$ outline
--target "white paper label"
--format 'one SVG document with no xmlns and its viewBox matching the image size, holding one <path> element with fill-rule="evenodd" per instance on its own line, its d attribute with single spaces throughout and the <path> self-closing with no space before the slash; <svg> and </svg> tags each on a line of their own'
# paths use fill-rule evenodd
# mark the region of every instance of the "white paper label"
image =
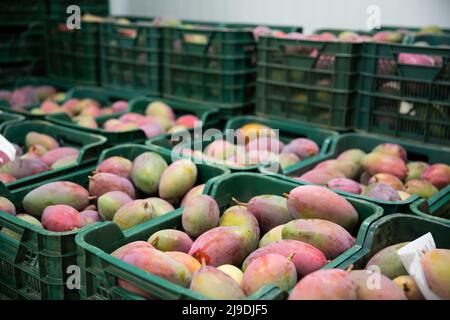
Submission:
<svg viewBox="0 0 450 320">
<path fill-rule="evenodd" d="M 0 151 L 4 152 L 9 158 L 11 161 L 15 160 L 16 150 L 14 146 L 2 135 L 0 133 Z"/>
<path fill-rule="evenodd" d="M 397 252 L 404 266 L 408 273 L 415 281 L 426 300 L 441 300 L 441 298 L 439 297 L 430 290 L 426 282 L 426 279 L 420 262 L 424 254 L 431 250 L 436 248 L 434 240 L 430 232 L 411 242 L 400 249 Z"/>
</svg>

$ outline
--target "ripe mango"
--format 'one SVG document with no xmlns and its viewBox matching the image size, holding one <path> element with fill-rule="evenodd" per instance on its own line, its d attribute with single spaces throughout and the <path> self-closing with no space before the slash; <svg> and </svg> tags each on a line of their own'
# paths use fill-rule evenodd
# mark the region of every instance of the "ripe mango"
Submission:
<svg viewBox="0 0 450 320">
<path fill-rule="evenodd" d="M 399 144 L 386 142 L 386 143 L 379 144 L 379 145 L 374 148 L 373 148 L 372 152 L 376 152 L 385 154 L 398 157 L 404 161 L 406 161 L 407 158 L 407 154 L 405 148 L 404 148 L 400 145 Z"/>
<path fill-rule="evenodd" d="M 147 106 L 145 114 L 148 116 L 150 116 L 162 118 L 166 118 L 171 120 L 175 120 L 175 115 L 171 107 L 165 103 L 161 101 L 156 101 L 152 102 Z"/>
<path fill-rule="evenodd" d="M 193 242 L 191 238 L 185 233 L 181 231 L 173 229 L 164 229 L 152 234 L 148 240 L 149 243 L 155 248 L 162 251 L 177 251 L 181 252 L 188 253 L 191 247 Z"/>
<path fill-rule="evenodd" d="M 142 223 L 155 217 L 156 216 L 152 206 L 147 200 L 134 200 L 123 205 L 115 214 L 113 218 L 113 222 L 117 224 L 121 230 L 125 230 L 132 227 Z"/>
<path fill-rule="evenodd" d="M 358 296 L 356 292 L 357 288 L 349 273 L 343 270 L 337 269 L 325 269 L 323 270 L 319 270 L 309 274 L 299 281 L 290 294 L 288 300 L 356 300 Z"/>
<path fill-rule="evenodd" d="M 89 179 L 89 193 L 93 196 L 99 197 L 109 192 L 114 191 L 121 191 L 127 194 L 133 199 L 135 198 L 135 191 L 134 187 L 131 182 L 127 179 L 117 175 L 109 173 L 101 172 L 102 173 L 97 173 Z"/>
<path fill-rule="evenodd" d="M 357 164 L 358 165 L 360 165 L 361 160 L 366 154 L 365 152 L 359 149 L 348 149 L 340 154 L 337 158 L 339 160 L 344 160 L 351 161 Z"/>
<path fill-rule="evenodd" d="M 285 153 L 293 153 L 302 160 L 318 154 L 320 150 L 319 146 L 313 141 L 309 139 L 305 138 L 298 138 L 293 140 L 292 140 L 283 148 L 282 152 Z"/>
<path fill-rule="evenodd" d="M 84 217 L 85 221 L 86 221 L 86 225 L 88 224 L 92 224 L 97 222 L 104 221 L 104 219 L 100 216 L 98 212 L 94 210 L 84 210 L 84 211 L 79 212 L 80 216 Z"/>
<path fill-rule="evenodd" d="M 371 177 L 368 183 L 369 184 L 379 183 L 383 184 L 388 185 L 394 189 L 397 190 L 402 190 L 403 188 L 403 184 L 401 180 L 397 177 L 393 175 L 385 173 L 378 173 Z"/>
<path fill-rule="evenodd" d="M 358 215 L 354 207 L 343 197 L 323 187 L 319 186 L 307 185 L 309 186 L 301 186 L 297 187 L 291 191 L 288 197 L 287 205 L 289 212 L 293 218 L 298 219 L 298 218 L 309 219 L 313 218 L 331 221 L 340 225 L 350 231 L 355 227 L 358 221 Z"/>
<path fill-rule="evenodd" d="M 193 237 L 196 237 L 209 230 L 215 227 L 219 224 L 219 214 L 220 216 L 219 208 L 215 200 L 211 197 L 207 195 L 200 195 L 190 198 L 185 205 L 182 215 L 182 225 L 187 234 Z"/>
<path fill-rule="evenodd" d="M 201 264 L 193 257 L 188 254 L 183 252 L 173 251 L 166 251 L 165 254 L 182 264 L 193 274 L 198 270 L 201 268 Z"/>
<path fill-rule="evenodd" d="M 167 164 L 165 160 L 158 154 L 153 152 L 145 152 L 140 155 L 133 160 L 133 165 L 131 173 L 131 178 L 136 187 L 140 190 L 148 194 L 152 195 L 157 193 L 160 182 L 161 177 L 163 173 L 167 168 Z"/>
<path fill-rule="evenodd" d="M 373 265 L 378 267 L 381 273 L 390 279 L 393 279 L 399 276 L 408 274 L 401 261 L 397 253 L 397 251 L 410 242 L 404 242 L 389 246 L 383 249 L 374 255 L 368 262 L 365 267 L 365 269 L 369 269 Z"/>
<path fill-rule="evenodd" d="M 128 203 L 133 201 L 131 197 L 127 194 L 123 192 L 119 191 L 111 191 L 104 194 L 98 198 L 97 203 L 99 213 L 104 220 L 108 221 L 112 221 L 115 214 L 122 206 Z"/>
<path fill-rule="evenodd" d="M 195 164 L 189 159 L 182 159 L 173 162 L 170 166 L 165 169 L 161 176 L 159 187 L 159 193 L 160 197 L 167 200 L 180 198 L 184 196 L 194 185 L 197 179 L 197 168 Z"/>
<path fill-rule="evenodd" d="M 424 170 L 421 178 L 426 180 L 433 184 L 436 188 L 440 190 L 444 188 L 448 185 L 450 184 L 450 166 L 445 164 L 434 164 Z"/>
<path fill-rule="evenodd" d="M 294 254 L 292 261 L 296 267 L 298 275 L 301 276 L 308 274 L 319 269 L 327 263 L 325 255 L 320 250 L 309 244 L 295 240 L 281 240 L 258 249 L 250 254 L 243 263 L 242 268 L 245 271 L 252 261 L 257 258 L 265 255 L 271 253 L 279 254 L 285 257 L 289 257 Z"/>
<path fill-rule="evenodd" d="M 242 281 L 242 287 L 246 295 L 250 295 L 267 285 L 272 284 L 284 291 L 288 291 L 296 285 L 297 279 L 297 272 L 294 264 L 290 260 L 290 259 L 278 254 L 269 254 L 262 256 L 255 259 L 249 264 L 244 273 Z"/>
<path fill-rule="evenodd" d="M 175 209 L 172 204 L 162 199 L 154 197 L 153 197 L 145 199 L 153 206 L 153 208 L 157 217 L 166 214 L 175 210 Z"/>
<path fill-rule="evenodd" d="M 26 135 L 25 140 L 25 144 L 27 148 L 29 148 L 33 145 L 39 145 L 43 146 L 46 150 L 51 150 L 59 147 L 59 143 L 52 137 L 48 135 L 44 134 L 36 133 L 38 132 L 31 131 Z"/>
<path fill-rule="evenodd" d="M 27 158 L 23 159 L 16 159 L 7 163 L 0 168 L 0 173 L 8 173 L 15 177 L 16 179 L 20 179 L 40 173 L 49 170 L 49 167 L 42 160 L 35 158 Z"/>
<path fill-rule="evenodd" d="M 318 219 L 298 219 L 290 222 L 286 223 L 282 231 L 282 238 L 296 240 L 311 244 L 318 249 L 323 252 L 328 259 L 333 259 L 354 245 L 355 239 L 341 226 L 330 221 Z"/>
<path fill-rule="evenodd" d="M 16 209 L 14 205 L 11 201 L 6 198 L 2 197 L 0 197 L 0 211 L 2 211 L 8 213 L 12 215 L 16 215 Z"/>
<path fill-rule="evenodd" d="M 51 166 L 57 161 L 68 156 L 78 156 L 80 152 L 76 149 L 71 147 L 62 147 L 60 148 L 56 148 L 51 150 L 46 153 L 41 157 L 42 161 L 46 163 L 49 166 Z"/>
<path fill-rule="evenodd" d="M 237 283 L 230 276 L 216 268 L 209 266 L 205 266 L 194 273 L 190 287 L 192 291 L 199 293 L 210 299 L 227 300 L 235 300 L 244 298 L 245 294 Z"/>
<path fill-rule="evenodd" d="M 65 205 L 53 205 L 46 207 L 42 214 L 41 221 L 44 228 L 50 231 L 59 232 L 65 232 L 70 231 L 84 227 L 87 223 L 85 218 L 79 214 L 77 210 L 69 206 Z"/>
<path fill-rule="evenodd" d="M 267 126 L 261 124 L 255 123 L 250 123 L 241 127 L 237 132 L 237 136 L 240 142 L 247 144 L 250 141 L 257 138 L 266 136 L 270 136 L 274 137 L 276 136 L 276 132 L 274 130 Z"/>
<path fill-rule="evenodd" d="M 373 152 L 366 155 L 361 161 L 361 165 L 363 170 L 368 172 L 372 176 L 378 173 L 387 173 L 393 175 L 397 177 L 401 180 L 405 179 L 408 170 L 404 161 L 400 158 L 394 155 L 385 154 L 381 153 L 375 153 Z"/>
<path fill-rule="evenodd" d="M 219 226 L 236 226 L 245 228 L 249 230 L 253 236 L 250 244 L 251 250 L 255 250 L 258 244 L 259 240 L 260 230 L 258 222 L 255 217 L 244 207 L 234 206 L 229 208 L 224 212 L 220 218 L 219 222 Z"/>
<path fill-rule="evenodd" d="M 400 201 L 401 199 L 398 193 L 395 189 L 388 185 L 380 183 L 373 183 L 364 188 L 362 194 L 371 198 L 387 201 Z"/>
<path fill-rule="evenodd" d="M 300 159 L 296 154 L 292 153 L 281 153 L 279 156 L 279 162 L 282 169 L 285 169 L 296 164 L 300 162 Z"/>
<path fill-rule="evenodd" d="M 362 191 L 361 185 L 357 182 L 353 180 L 345 178 L 337 178 L 335 179 L 329 180 L 326 185 L 329 188 L 333 190 L 337 190 L 355 194 L 360 194 Z"/>
<path fill-rule="evenodd" d="M 360 166 L 351 161 L 347 160 L 343 160 L 331 159 L 322 162 L 317 165 L 316 165 L 314 169 L 330 169 L 339 171 L 344 174 L 346 178 L 352 179 L 356 178 L 360 169 Z"/>
<path fill-rule="evenodd" d="M 267 232 L 261 239 L 259 243 L 259 248 L 260 248 L 273 243 L 277 241 L 282 240 L 282 232 L 284 225 L 280 225 L 276 227 L 275 227 Z"/>
<path fill-rule="evenodd" d="M 129 179 L 130 177 L 131 172 L 133 164 L 131 161 L 123 157 L 118 156 L 114 156 L 106 159 L 99 164 L 96 169 L 96 172 L 103 172 L 112 173 L 123 177 Z"/>
<path fill-rule="evenodd" d="M 244 273 L 243 275 L 243 273 L 240 269 L 235 266 L 229 264 L 225 264 L 218 267 L 216 268 L 225 273 L 235 280 L 238 285 L 241 286 L 242 281 Z"/>
<path fill-rule="evenodd" d="M 82 210 L 89 205 L 89 194 L 87 190 L 81 186 L 71 182 L 65 181 L 59 181 L 45 184 L 29 192 L 23 199 L 23 207 L 27 212 L 36 217 L 40 217 L 45 208 L 49 206 L 61 204 L 69 206 L 77 210 Z"/>
<path fill-rule="evenodd" d="M 75 155 L 64 157 L 56 161 L 51 165 L 51 169 L 57 169 L 70 165 L 76 164 L 78 159 L 78 154 Z"/>
<path fill-rule="evenodd" d="M 16 217 L 29 223 L 43 229 L 43 227 L 40 221 L 34 217 L 30 215 L 26 214 L 17 214 Z M 6 228 L 2 228 L 0 232 L 9 236 L 19 241 L 20 241 L 21 235 L 5 227 Z"/>
<path fill-rule="evenodd" d="M 340 178 L 345 178 L 345 175 L 341 172 L 335 169 L 327 168 L 323 168 L 325 169 L 314 169 L 307 172 L 295 179 L 305 182 L 322 185 L 326 185 L 329 180 Z"/>
<path fill-rule="evenodd" d="M 262 232 L 266 232 L 279 225 L 284 224 L 292 220 L 292 217 L 289 213 L 287 207 L 287 200 L 285 197 L 274 195 L 262 195 L 251 198 L 247 206 L 247 210 L 255 216 L 258 221 L 260 227 Z"/>
<path fill-rule="evenodd" d="M 265 136 L 264 137 L 260 137 L 252 140 L 246 145 L 246 149 L 248 152 L 257 150 L 258 151 L 267 151 L 272 152 L 277 154 L 281 153 L 282 149 L 284 148 L 284 144 L 279 140 L 276 138 Z"/>
<path fill-rule="evenodd" d="M 357 287 L 357 300 L 406 300 L 406 297 L 402 289 L 401 289 L 390 279 L 382 274 L 378 273 L 368 270 L 355 270 L 350 272 L 350 278 L 353 280 Z"/>
<path fill-rule="evenodd" d="M 248 245 L 253 239 L 253 235 L 249 229 L 241 227 L 231 226 L 226 227 L 216 227 L 200 235 L 194 242 L 189 252 L 189 254 L 196 258 L 200 262 L 204 261 L 206 265 L 217 266 L 215 267 L 225 264 L 240 265 L 244 259 L 253 249 Z"/>
<path fill-rule="evenodd" d="M 450 250 L 446 249 L 433 249 L 426 253 L 422 258 L 421 263 L 427 283 L 430 290 L 441 298 L 445 300 L 450 300 Z"/>
<path fill-rule="evenodd" d="M 184 207 L 189 200 L 189 199 L 201 194 L 202 194 L 205 186 L 205 184 L 201 184 L 199 185 L 194 187 L 186 193 L 186 194 L 183 198 L 180 204 L 180 207 Z"/>
<path fill-rule="evenodd" d="M 136 241 L 132 242 L 120 247 L 111 253 L 111 256 L 121 259 L 121 258 L 125 252 L 134 248 L 146 247 L 147 248 L 153 248 L 153 246 L 147 242 L 145 241 Z"/>
<path fill-rule="evenodd" d="M 16 179 L 12 174 L 8 173 L 0 173 L 0 182 L 2 182 L 4 184 L 8 184 L 15 181 Z"/>
<path fill-rule="evenodd" d="M 236 146 L 229 142 L 225 140 L 215 140 L 215 141 L 209 144 L 204 150 L 204 152 L 207 157 L 211 157 L 212 159 L 224 161 L 230 158 L 234 155 L 236 154 Z"/>
<path fill-rule="evenodd" d="M 407 181 L 414 179 L 421 179 L 422 174 L 425 169 L 429 167 L 429 165 L 427 163 L 419 161 L 414 161 L 416 162 L 409 162 L 407 165 L 408 171 L 407 175 L 406 180 Z"/>
<path fill-rule="evenodd" d="M 409 180 L 404 186 L 404 191 L 410 194 L 415 194 L 420 196 L 423 198 L 428 199 L 432 197 L 434 195 L 440 191 L 433 185 L 433 184 L 428 181 L 424 180 L 412 179 L 414 180 Z"/>
<path fill-rule="evenodd" d="M 421 292 L 417 284 L 414 279 L 410 276 L 409 275 L 405 275 L 403 276 L 399 276 L 392 280 L 399 288 L 403 290 L 404 293 L 408 300 L 424 300 L 423 294 Z"/>
</svg>

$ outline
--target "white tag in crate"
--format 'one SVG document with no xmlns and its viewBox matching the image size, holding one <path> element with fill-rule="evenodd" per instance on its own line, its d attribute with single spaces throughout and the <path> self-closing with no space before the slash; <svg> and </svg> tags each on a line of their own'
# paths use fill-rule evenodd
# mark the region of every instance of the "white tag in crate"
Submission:
<svg viewBox="0 0 450 320">
<path fill-rule="evenodd" d="M 397 252 L 405 268 L 408 272 L 410 276 L 414 279 L 426 300 L 441 300 L 441 298 L 439 297 L 430 290 L 427 284 L 426 280 L 421 264 L 421 258 L 429 251 L 436 248 L 434 240 L 430 232 L 411 242 L 400 249 Z"/>
<path fill-rule="evenodd" d="M 15 160 L 16 150 L 14 146 L 2 135 L 0 133 L 0 151 L 1 151 L 6 154 L 11 161 Z"/>
</svg>

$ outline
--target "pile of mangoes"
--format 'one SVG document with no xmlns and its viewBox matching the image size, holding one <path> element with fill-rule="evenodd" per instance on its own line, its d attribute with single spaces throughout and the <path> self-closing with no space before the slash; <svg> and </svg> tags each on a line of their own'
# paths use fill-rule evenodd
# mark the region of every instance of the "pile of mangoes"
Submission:
<svg viewBox="0 0 450 320">
<path fill-rule="evenodd" d="M 65 97 L 65 93 L 59 91 L 54 87 L 49 85 L 45 85 L 35 86 L 28 85 L 28 86 L 19 87 L 12 91 L 6 90 L 0 90 L 0 99 L 8 101 L 12 109 L 20 111 L 20 110 L 24 111 L 22 107 L 39 104 L 47 100 L 56 101 L 62 101 Z"/>
</svg>

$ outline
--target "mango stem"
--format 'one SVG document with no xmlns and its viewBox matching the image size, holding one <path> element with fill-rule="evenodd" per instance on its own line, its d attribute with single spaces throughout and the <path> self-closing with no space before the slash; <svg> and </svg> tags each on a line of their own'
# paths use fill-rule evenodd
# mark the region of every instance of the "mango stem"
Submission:
<svg viewBox="0 0 450 320">
<path fill-rule="evenodd" d="M 248 205 L 248 203 L 245 203 L 241 202 L 235 198 L 233 196 L 232 198 L 233 202 L 235 202 L 238 206 L 242 206 L 247 207 Z"/>
</svg>

